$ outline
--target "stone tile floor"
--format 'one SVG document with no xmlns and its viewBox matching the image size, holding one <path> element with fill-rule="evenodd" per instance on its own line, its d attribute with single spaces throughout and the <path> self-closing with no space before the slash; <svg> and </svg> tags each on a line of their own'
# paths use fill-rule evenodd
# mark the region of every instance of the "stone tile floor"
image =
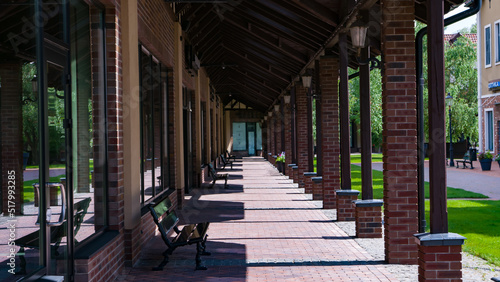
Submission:
<svg viewBox="0 0 500 282">
<path fill-rule="evenodd" d="M 205 221 L 211 222 L 207 244 L 207 250 L 212 252 L 211 256 L 203 257 L 207 271 L 194 271 L 195 246 L 182 247 L 176 250 L 164 270 L 156 272 L 150 269 L 161 262 L 165 248 L 161 238 L 157 236 L 147 243 L 142 250 L 140 259 L 134 267 L 125 269 L 116 281 L 320 281 L 398 281 L 395 277 L 388 272 L 385 262 L 375 259 L 333 222 L 315 202 L 311 201 L 298 187 L 285 177 L 281 175 L 267 162 L 260 158 L 249 158 L 242 161 L 241 166 L 234 170 L 225 170 L 230 174 L 229 189 L 224 189 L 218 185 L 213 189 L 202 188 L 192 192 L 187 207 L 180 213 L 182 221 L 186 223 Z"/>
</svg>

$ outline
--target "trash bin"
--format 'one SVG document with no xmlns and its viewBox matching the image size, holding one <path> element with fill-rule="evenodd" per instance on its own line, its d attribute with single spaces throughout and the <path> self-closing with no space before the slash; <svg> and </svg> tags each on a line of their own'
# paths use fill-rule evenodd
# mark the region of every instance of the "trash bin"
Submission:
<svg viewBox="0 0 500 282">
<path fill-rule="evenodd" d="M 475 149 L 469 149 L 469 154 L 471 162 L 472 161 L 477 161 L 477 149 L 473 148 Z"/>
</svg>

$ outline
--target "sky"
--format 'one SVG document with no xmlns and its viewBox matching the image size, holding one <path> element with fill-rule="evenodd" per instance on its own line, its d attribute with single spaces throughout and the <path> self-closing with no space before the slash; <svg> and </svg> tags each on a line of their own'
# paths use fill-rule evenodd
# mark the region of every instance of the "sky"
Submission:
<svg viewBox="0 0 500 282">
<path fill-rule="evenodd" d="M 458 22 L 451 25 L 445 27 L 445 34 L 452 34 L 457 32 L 464 28 L 468 28 L 477 22 L 476 21 L 477 16 L 473 15 Z M 469 9 L 462 5 L 445 15 L 445 18 L 461 12 L 467 9 Z"/>
</svg>

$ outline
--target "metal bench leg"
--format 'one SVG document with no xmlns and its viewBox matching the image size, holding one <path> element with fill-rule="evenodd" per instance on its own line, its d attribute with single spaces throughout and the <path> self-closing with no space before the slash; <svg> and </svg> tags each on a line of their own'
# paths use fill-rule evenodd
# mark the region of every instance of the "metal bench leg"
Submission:
<svg viewBox="0 0 500 282">
<path fill-rule="evenodd" d="M 152 270 L 155 271 L 159 271 L 163 270 L 164 266 L 169 262 L 169 255 L 171 255 L 175 249 L 168 248 L 164 253 L 163 251 L 164 258 L 162 262 L 157 267 L 153 267 Z"/>
<path fill-rule="evenodd" d="M 208 235 L 206 235 L 204 239 L 201 243 L 202 250 L 201 255 L 206 256 L 210 256 L 211 254 L 210 252 L 206 251 L 206 243 Z"/>
<path fill-rule="evenodd" d="M 196 266 L 195 270 L 207 270 L 207 267 L 202 264 L 201 255 L 202 253 L 202 249 L 201 242 L 198 242 L 197 245 L 197 251 L 195 261 L 196 259 Z"/>
<path fill-rule="evenodd" d="M 23 275 L 27 274 L 26 273 L 26 264 L 25 253 L 25 249 L 24 247 L 20 247 L 20 249 L 18 252 L 20 260 L 20 267 L 19 271 L 16 271 L 16 274 Z"/>
</svg>

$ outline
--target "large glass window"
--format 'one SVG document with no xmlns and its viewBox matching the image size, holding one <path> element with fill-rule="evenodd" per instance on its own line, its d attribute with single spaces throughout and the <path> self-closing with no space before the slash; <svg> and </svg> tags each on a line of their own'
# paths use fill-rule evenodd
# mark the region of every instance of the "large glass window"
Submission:
<svg viewBox="0 0 500 282">
<path fill-rule="evenodd" d="M 164 165 L 166 156 L 165 152 L 166 148 L 166 130 L 165 130 L 167 111 L 166 86 L 167 88 L 166 73 L 162 71 L 162 67 L 159 61 L 155 57 L 150 54 L 148 50 L 142 47 L 140 53 L 140 83 L 141 88 L 140 99 L 141 133 L 141 203 L 144 203 L 153 198 L 163 191 L 168 185 L 168 175 L 165 171 Z"/>
<path fill-rule="evenodd" d="M 491 65 L 491 25 L 487 25 L 484 29 L 485 41 L 485 67 L 490 67 Z"/>
<path fill-rule="evenodd" d="M 233 150 L 236 151 L 243 151 L 247 150 L 246 135 L 246 123 L 237 122 L 233 122 Z"/>
<path fill-rule="evenodd" d="M 494 147 L 494 140 L 493 131 L 494 133 L 493 124 L 493 112 L 492 110 L 488 110 L 486 111 L 485 120 L 485 149 L 491 151 L 493 151 Z"/>
<path fill-rule="evenodd" d="M 500 39 L 499 41 L 500 35 L 500 21 L 496 21 L 494 27 L 495 25 L 494 37 L 495 41 L 495 62 L 496 64 L 500 63 L 500 50 L 499 45 Z"/>
</svg>

